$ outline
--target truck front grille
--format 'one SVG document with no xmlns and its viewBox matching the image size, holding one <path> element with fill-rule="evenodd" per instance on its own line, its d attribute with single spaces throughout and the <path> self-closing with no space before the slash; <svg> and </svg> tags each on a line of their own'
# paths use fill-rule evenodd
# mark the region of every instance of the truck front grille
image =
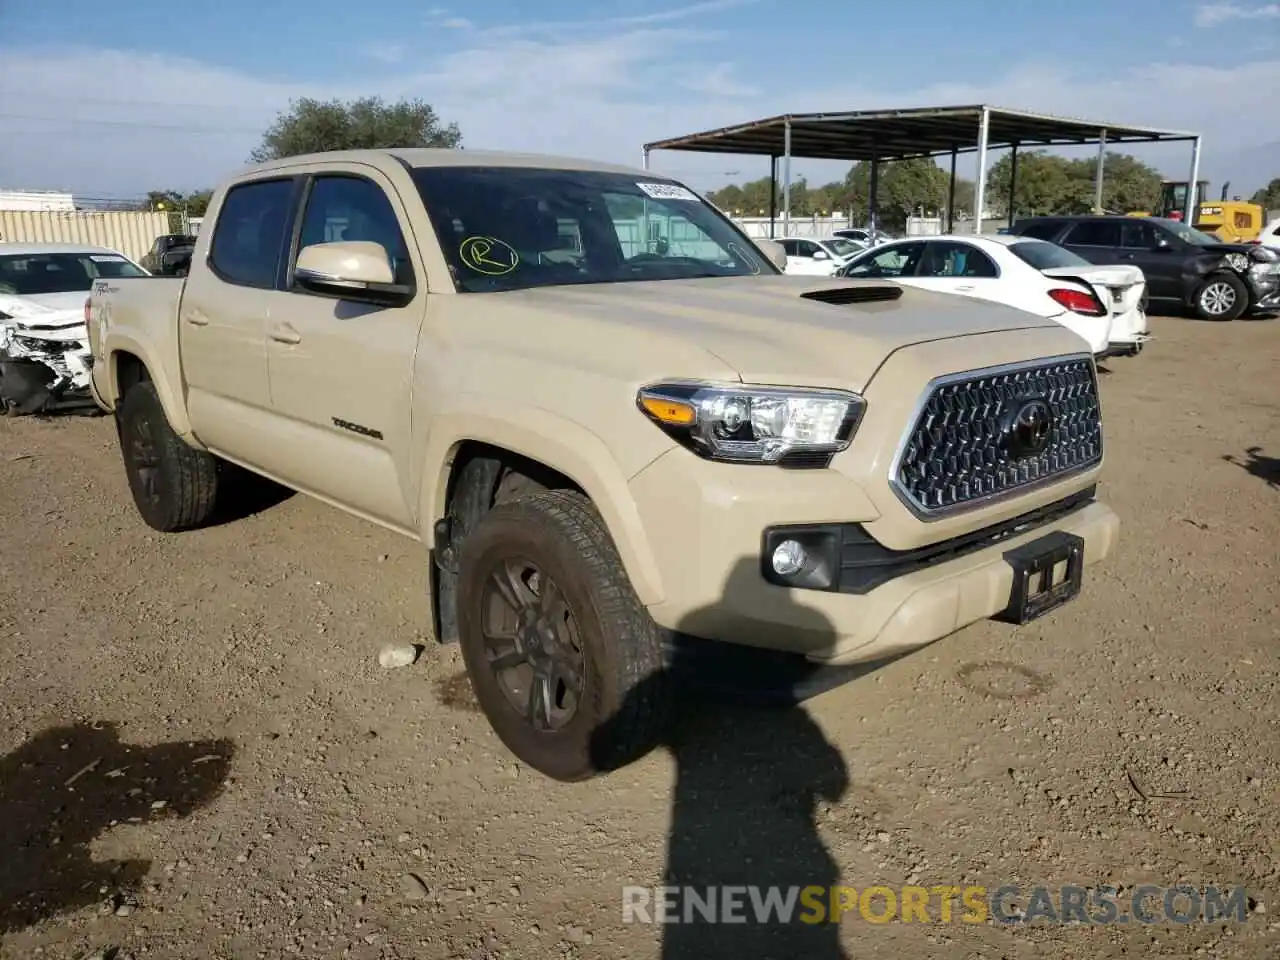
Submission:
<svg viewBox="0 0 1280 960">
<path fill-rule="evenodd" d="M 930 518 L 1015 493 L 1087 469 L 1102 460 L 1102 428 L 1095 370 L 1090 358 L 1074 356 L 970 372 L 941 378 L 930 383 L 918 416 L 906 437 L 891 472 L 891 483 L 899 497 L 918 515 Z"/>
</svg>

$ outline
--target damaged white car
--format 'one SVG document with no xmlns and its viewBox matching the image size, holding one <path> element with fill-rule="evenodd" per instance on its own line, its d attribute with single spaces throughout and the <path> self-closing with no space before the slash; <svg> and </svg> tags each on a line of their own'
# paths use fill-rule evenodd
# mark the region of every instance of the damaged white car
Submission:
<svg viewBox="0 0 1280 960">
<path fill-rule="evenodd" d="M 84 304 L 96 279 L 149 276 L 149 272 L 123 254 L 109 248 L 69 244 L 41 243 L 0 243 L 0 416 L 47 413 L 66 408 L 96 409 L 89 391 L 90 360 Z"/>
</svg>

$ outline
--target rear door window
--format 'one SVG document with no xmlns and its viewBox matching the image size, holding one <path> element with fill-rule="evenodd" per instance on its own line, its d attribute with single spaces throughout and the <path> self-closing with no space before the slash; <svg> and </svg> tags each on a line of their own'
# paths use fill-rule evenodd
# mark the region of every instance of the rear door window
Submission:
<svg viewBox="0 0 1280 960">
<path fill-rule="evenodd" d="M 922 277 L 962 277 L 993 278 L 999 275 L 997 266 L 986 253 L 967 243 L 940 241 L 929 241 L 918 275 Z"/>
<path fill-rule="evenodd" d="M 232 187 L 227 193 L 218 216 L 210 251 L 210 265 L 216 275 L 225 282 L 237 285 L 268 289 L 274 288 L 285 246 L 294 182 L 289 178 L 246 182 Z"/>
<path fill-rule="evenodd" d="M 1082 221 L 1076 224 L 1065 237 L 1064 242 L 1071 245 L 1101 247 L 1120 247 L 1120 225 L 1116 221 L 1101 221 Z"/>
<path fill-rule="evenodd" d="M 1021 227 L 1017 231 L 1020 235 L 1043 240 L 1054 240 L 1062 230 L 1062 222 L 1052 221 L 1047 222 L 1033 222 Z"/>
</svg>

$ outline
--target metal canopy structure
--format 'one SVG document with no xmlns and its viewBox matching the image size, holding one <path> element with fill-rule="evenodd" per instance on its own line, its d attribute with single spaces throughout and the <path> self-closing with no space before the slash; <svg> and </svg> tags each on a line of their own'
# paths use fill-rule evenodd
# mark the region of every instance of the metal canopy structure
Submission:
<svg viewBox="0 0 1280 960">
<path fill-rule="evenodd" d="M 1192 141 L 1193 145 L 1185 218 L 1192 222 L 1202 137 L 1197 133 L 1063 117 L 986 105 L 959 106 L 780 115 L 743 124 L 648 143 L 643 147 L 646 170 L 653 150 L 770 156 L 772 184 L 777 182 L 777 160 L 783 159 L 783 206 L 784 230 L 790 226 L 791 158 L 871 162 L 871 221 L 875 224 L 878 165 L 881 161 L 951 156 L 951 183 L 948 230 L 953 229 L 956 163 L 958 154 L 976 152 L 978 174 L 975 181 L 975 232 L 981 231 L 987 153 L 991 149 L 1011 149 L 1013 158 L 1008 222 L 1013 223 L 1018 149 L 1025 147 L 1099 145 L 1095 181 L 1095 206 L 1101 208 L 1105 148 L 1118 144 Z M 771 198 L 771 233 L 776 214 Z"/>
</svg>

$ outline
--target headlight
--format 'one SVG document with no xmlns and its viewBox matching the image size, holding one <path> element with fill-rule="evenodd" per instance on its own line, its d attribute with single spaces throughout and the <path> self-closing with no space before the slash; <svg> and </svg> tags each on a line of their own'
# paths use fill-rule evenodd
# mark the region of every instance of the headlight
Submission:
<svg viewBox="0 0 1280 960">
<path fill-rule="evenodd" d="M 677 381 L 646 386 L 637 393 L 637 405 L 650 419 L 681 444 L 707 459 L 738 463 L 761 463 L 800 467 L 826 467 L 835 453 L 847 449 L 866 405 L 864 399 L 849 391 Z"/>
</svg>

